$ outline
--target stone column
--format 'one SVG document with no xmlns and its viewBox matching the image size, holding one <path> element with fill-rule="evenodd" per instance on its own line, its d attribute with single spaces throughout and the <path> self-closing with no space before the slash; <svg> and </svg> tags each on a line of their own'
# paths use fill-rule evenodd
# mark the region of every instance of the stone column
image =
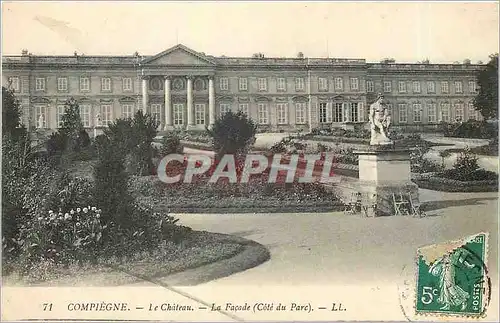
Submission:
<svg viewBox="0 0 500 323">
<path fill-rule="evenodd" d="M 209 124 L 210 126 L 214 124 L 215 122 L 216 115 L 215 114 L 215 97 L 214 84 L 214 80 L 213 76 L 210 76 L 209 79 Z"/>
<path fill-rule="evenodd" d="M 193 102 L 193 95 L 192 91 L 193 91 L 192 77 L 188 75 L 187 80 L 187 126 L 188 128 L 192 128 L 194 127 Z"/>
<path fill-rule="evenodd" d="M 165 79 L 164 87 L 165 91 L 165 98 L 164 111 L 165 115 L 164 126 L 164 130 L 168 130 L 168 129 L 172 128 L 173 124 L 172 123 L 172 117 L 171 96 L 171 78 L 168 76 L 166 76 Z"/>
<path fill-rule="evenodd" d="M 148 100 L 148 79 L 147 77 L 143 77 L 142 82 L 142 109 L 143 113 L 145 113 L 147 112 Z"/>
</svg>

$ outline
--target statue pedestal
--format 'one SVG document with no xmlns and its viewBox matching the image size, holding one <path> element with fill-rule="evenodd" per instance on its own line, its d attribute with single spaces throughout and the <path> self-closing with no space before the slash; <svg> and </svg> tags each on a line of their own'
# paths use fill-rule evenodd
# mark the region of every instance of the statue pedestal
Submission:
<svg viewBox="0 0 500 323">
<path fill-rule="evenodd" d="M 400 192 L 406 196 L 410 193 L 414 202 L 418 202 L 418 186 L 411 181 L 410 158 L 409 149 L 395 149 L 389 146 L 371 146 L 371 149 L 355 152 L 359 157 L 359 179 L 353 188 L 359 192 L 364 193 L 368 198 L 370 205 L 376 205 L 376 209 L 372 211 L 371 216 L 390 215 L 394 214 L 393 198 L 392 194 L 399 196 Z"/>
</svg>

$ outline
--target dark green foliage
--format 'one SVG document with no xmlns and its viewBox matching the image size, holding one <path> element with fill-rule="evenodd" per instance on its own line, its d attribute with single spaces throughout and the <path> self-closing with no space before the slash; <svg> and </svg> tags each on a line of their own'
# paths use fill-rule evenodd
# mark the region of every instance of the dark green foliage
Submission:
<svg viewBox="0 0 500 323">
<path fill-rule="evenodd" d="M 445 136 L 454 137 L 464 138 L 468 138 L 489 139 L 498 138 L 498 122 L 489 122 L 483 121 L 469 120 L 459 124 L 453 125 L 449 125 L 445 132 Z"/>
<path fill-rule="evenodd" d="M 477 75 L 479 90 L 474 100 L 474 105 L 476 108 L 482 115 L 486 119 L 497 119 L 498 113 L 498 54 L 490 55 L 490 60 L 483 70 L 479 71 Z"/>
<path fill-rule="evenodd" d="M 2 132 L 3 136 L 10 136 L 21 137 L 25 134 L 25 130 L 21 123 L 21 108 L 17 99 L 14 94 L 12 90 L 2 87 Z"/>
<path fill-rule="evenodd" d="M 162 138 L 161 147 L 159 150 L 159 153 L 161 157 L 171 154 L 182 154 L 183 150 L 183 147 L 180 140 L 179 134 L 176 132 L 169 132 Z"/>
<path fill-rule="evenodd" d="M 245 155 L 255 141 L 256 125 L 251 119 L 248 119 L 247 115 L 241 112 L 236 113 L 228 112 L 215 122 L 212 128 L 207 130 L 213 141 L 213 148 L 217 159 L 226 154 L 232 154 L 236 156 Z"/>
</svg>

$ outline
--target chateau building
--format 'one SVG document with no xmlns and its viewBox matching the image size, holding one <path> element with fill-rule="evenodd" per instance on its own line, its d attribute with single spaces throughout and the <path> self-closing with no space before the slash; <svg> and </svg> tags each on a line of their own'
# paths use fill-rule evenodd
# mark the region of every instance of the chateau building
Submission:
<svg viewBox="0 0 500 323">
<path fill-rule="evenodd" d="M 241 110 L 256 122 L 262 131 L 288 131 L 321 127 L 347 127 L 368 122 L 368 108 L 379 92 L 384 95 L 389 108 L 393 125 L 418 130 L 431 129 L 441 122 L 452 122 L 482 118 L 471 103 L 477 91 L 475 73 L 482 66 L 474 64 L 398 64 L 393 62 L 369 63 L 362 59 L 307 58 L 300 54 L 297 58 L 267 58 L 260 54 L 249 57 L 216 57 L 197 52 L 180 44 L 153 56 L 88 56 L 84 55 L 64 56 L 35 56 L 24 50 L 22 56 L 3 56 L 3 84 L 11 87 L 21 101 L 23 115 L 23 123 L 32 127 L 55 129 L 61 124 L 65 101 L 72 97 L 78 101 L 84 126 L 90 129 L 102 127 L 115 119 L 131 117 L 139 109 L 151 113 L 160 123 L 159 129 L 181 128 L 202 130 L 225 112 Z"/>
</svg>

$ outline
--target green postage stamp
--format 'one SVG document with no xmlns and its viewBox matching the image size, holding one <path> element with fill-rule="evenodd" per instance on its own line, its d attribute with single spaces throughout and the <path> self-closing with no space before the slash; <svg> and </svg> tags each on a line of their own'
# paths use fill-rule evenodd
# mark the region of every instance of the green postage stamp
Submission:
<svg viewBox="0 0 500 323">
<path fill-rule="evenodd" d="M 423 247 L 418 250 L 417 257 L 418 261 L 417 275 L 416 314 L 453 315 L 476 317 L 483 316 L 490 298 L 491 288 L 486 264 L 488 245 L 488 233 L 480 233 L 463 240 Z"/>
</svg>

